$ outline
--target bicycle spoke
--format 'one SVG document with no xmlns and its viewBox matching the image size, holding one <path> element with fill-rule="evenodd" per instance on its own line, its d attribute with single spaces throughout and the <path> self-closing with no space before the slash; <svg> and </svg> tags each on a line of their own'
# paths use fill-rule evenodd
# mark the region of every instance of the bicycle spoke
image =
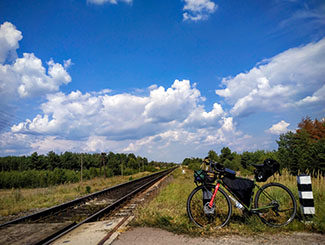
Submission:
<svg viewBox="0 0 325 245">
<path fill-rule="evenodd" d="M 212 208 L 208 207 L 209 199 L 203 199 L 203 192 L 204 188 L 205 187 L 201 186 L 195 189 L 191 194 L 188 200 L 187 207 L 188 214 L 191 220 L 196 224 L 201 227 L 205 226 L 209 226 L 213 227 L 218 228 L 222 227 L 228 223 L 231 213 L 231 205 L 229 200 L 223 190 L 218 190 L 217 194 L 216 194 Z M 209 189 L 210 195 L 214 192 L 214 187 L 212 185 Z"/>
<path fill-rule="evenodd" d="M 296 203 L 294 198 L 292 194 L 289 189 L 282 185 L 277 183 L 271 183 L 264 186 L 260 189 L 256 195 L 255 202 L 255 208 L 261 208 L 265 207 L 270 206 L 269 210 L 259 214 L 259 215 L 263 222 L 271 226 L 281 226 L 289 224 L 293 219 L 296 213 Z"/>
</svg>

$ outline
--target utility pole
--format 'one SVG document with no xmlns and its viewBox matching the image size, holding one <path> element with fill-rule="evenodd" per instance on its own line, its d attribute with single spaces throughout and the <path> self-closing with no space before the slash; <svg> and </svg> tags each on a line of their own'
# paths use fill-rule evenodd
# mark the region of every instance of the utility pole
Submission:
<svg viewBox="0 0 325 245">
<path fill-rule="evenodd" d="M 83 182 L 83 154 L 81 154 L 80 157 L 80 170 L 81 168 L 80 175 L 80 181 Z"/>
<path fill-rule="evenodd" d="M 123 177 L 123 160 L 121 160 L 121 173 Z"/>
<path fill-rule="evenodd" d="M 104 153 L 101 153 L 102 157 L 102 166 L 104 166 L 104 177 L 106 178 L 107 177 L 106 174 L 106 168 L 105 159 L 106 153 L 102 152 Z"/>
</svg>

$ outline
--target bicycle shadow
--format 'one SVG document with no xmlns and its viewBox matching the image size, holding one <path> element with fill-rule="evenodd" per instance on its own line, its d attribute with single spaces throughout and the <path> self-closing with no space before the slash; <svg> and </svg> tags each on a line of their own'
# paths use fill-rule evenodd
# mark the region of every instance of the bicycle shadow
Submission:
<svg viewBox="0 0 325 245">
<path fill-rule="evenodd" d="M 233 213 L 231 217 L 231 221 L 232 223 L 243 224 L 250 224 L 255 222 L 257 217 L 254 215 L 248 212 L 244 212 L 242 213 Z"/>
</svg>

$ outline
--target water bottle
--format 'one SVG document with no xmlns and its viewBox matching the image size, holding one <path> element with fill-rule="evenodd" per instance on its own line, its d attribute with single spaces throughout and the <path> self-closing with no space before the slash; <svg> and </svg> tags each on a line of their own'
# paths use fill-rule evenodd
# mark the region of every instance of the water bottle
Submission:
<svg viewBox="0 0 325 245">
<path fill-rule="evenodd" d="M 243 209 L 244 208 L 242 204 L 238 202 L 238 201 L 231 196 L 229 194 L 229 197 L 234 204 L 236 208 Z"/>
<path fill-rule="evenodd" d="M 237 201 L 236 202 L 235 207 L 241 209 L 243 209 L 243 205 Z"/>
</svg>

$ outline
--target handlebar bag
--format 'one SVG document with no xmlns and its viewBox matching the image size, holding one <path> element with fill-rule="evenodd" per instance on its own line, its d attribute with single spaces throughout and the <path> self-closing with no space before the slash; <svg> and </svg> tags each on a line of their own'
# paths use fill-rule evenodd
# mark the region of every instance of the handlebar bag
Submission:
<svg viewBox="0 0 325 245">
<path fill-rule="evenodd" d="M 196 170 L 198 171 L 194 171 L 194 181 L 196 182 L 203 183 L 205 181 L 206 175 L 205 171 L 203 170 Z"/>
<path fill-rule="evenodd" d="M 248 179 L 240 178 L 241 177 L 231 178 L 226 176 L 222 179 L 227 189 L 228 189 L 244 204 L 248 207 L 249 207 L 251 201 L 251 197 L 253 192 L 254 186 L 254 181 Z"/>
<path fill-rule="evenodd" d="M 266 159 L 263 164 L 254 171 L 256 181 L 258 182 L 262 182 L 266 181 L 269 177 L 275 174 L 275 172 L 279 171 L 280 167 L 280 164 L 276 161 L 272 159 Z"/>
<path fill-rule="evenodd" d="M 198 171 L 194 171 L 194 180 L 195 182 L 204 183 L 202 182 L 208 183 L 212 183 L 214 182 L 216 177 L 214 172 L 210 171 L 200 170 L 196 170 Z"/>
</svg>

